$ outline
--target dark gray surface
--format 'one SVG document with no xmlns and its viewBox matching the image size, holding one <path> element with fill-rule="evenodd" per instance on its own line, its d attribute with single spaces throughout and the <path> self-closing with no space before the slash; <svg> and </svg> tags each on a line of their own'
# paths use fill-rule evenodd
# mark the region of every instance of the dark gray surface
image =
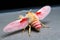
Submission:
<svg viewBox="0 0 60 40">
<path fill-rule="evenodd" d="M 12 12 L 4 13 L 0 14 L 0 40 L 60 40 L 60 7 L 52 7 L 52 9 L 50 13 L 43 21 L 47 22 L 46 25 L 47 25 L 51 28 L 42 28 L 40 32 L 31 31 L 33 32 L 31 32 L 31 36 L 29 38 L 28 33 L 28 31 L 23 32 L 25 33 L 21 32 L 18 32 L 10 34 L 6 33 L 3 32 L 3 30 L 4 26 L 5 26 L 12 21 L 16 20 L 17 18 L 18 20 L 18 16 L 22 14 L 23 16 L 25 14 L 26 10 L 22 11 L 24 10 L 20 11 Z M 32 10 L 35 11 L 39 9 L 34 10 L 36 9 Z"/>
</svg>

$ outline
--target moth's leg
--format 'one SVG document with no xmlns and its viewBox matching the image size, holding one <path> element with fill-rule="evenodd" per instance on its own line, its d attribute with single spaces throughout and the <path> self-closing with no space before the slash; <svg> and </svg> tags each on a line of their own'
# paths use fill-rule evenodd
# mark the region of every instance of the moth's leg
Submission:
<svg viewBox="0 0 60 40">
<path fill-rule="evenodd" d="M 40 22 L 42 26 L 42 28 L 50 28 L 48 26 L 41 22 L 41 19 Z"/>
<path fill-rule="evenodd" d="M 22 35 L 24 35 L 25 29 L 26 28 L 22 29 Z"/>
<path fill-rule="evenodd" d="M 50 28 L 48 26 L 42 23 L 43 28 Z"/>
<path fill-rule="evenodd" d="M 30 37 L 31 29 L 31 25 L 29 25 L 29 30 L 28 33 Z"/>
<path fill-rule="evenodd" d="M 24 27 L 23 32 L 24 34 L 25 29 Z"/>
</svg>

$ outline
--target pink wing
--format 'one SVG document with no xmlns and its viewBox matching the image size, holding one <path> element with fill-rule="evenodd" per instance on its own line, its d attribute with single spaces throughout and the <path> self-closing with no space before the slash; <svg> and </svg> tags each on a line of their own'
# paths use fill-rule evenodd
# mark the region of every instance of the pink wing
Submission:
<svg viewBox="0 0 60 40">
<path fill-rule="evenodd" d="M 36 14 L 40 20 L 42 20 L 50 13 L 51 9 L 51 7 L 49 6 L 45 6 L 43 7 L 39 10 L 36 12 Z"/>
<path fill-rule="evenodd" d="M 26 18 L 22 18 L 21 20 L 17 20 L 10 23 L 6 26 L 5 27 L 3 30 L 5 32 L 12 32 L 23 29 L 27 27 L 28 23 L 28 19 Z"/>
</svg>

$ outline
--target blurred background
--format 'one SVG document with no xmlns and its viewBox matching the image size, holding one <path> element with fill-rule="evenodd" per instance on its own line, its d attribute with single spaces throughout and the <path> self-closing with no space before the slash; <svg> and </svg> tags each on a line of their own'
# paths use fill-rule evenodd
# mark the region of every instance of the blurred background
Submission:
<svg viewBox="0 0 60 40">
<path fill-rule="evenodd" d="M 8 10 L 13 9 L 18 9 L 23 8 L 36 7 L 40 7 L 45 5 L 56 6 L 60 6 L 60 1 L 58 0 L 0 0 L 0 10 L 6 10 L 10 9 Z"/>
</svg>

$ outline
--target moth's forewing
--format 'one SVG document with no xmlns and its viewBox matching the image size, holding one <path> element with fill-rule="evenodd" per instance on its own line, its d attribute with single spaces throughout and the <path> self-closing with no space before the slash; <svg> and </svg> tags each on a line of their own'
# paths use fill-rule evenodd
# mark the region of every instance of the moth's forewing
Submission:
<svg viewBox="0 0 60 40">
<path fill-rule="evenodd" d="M 19 30 L 26 28 L 28 24 L 28 20 L 25 18 L 21 19 L 23 20 L 16 20 L 10 23 L 6 26 L 5 27 L 3 30 L 5 32 L 13 32 Z"/>
</svg>

